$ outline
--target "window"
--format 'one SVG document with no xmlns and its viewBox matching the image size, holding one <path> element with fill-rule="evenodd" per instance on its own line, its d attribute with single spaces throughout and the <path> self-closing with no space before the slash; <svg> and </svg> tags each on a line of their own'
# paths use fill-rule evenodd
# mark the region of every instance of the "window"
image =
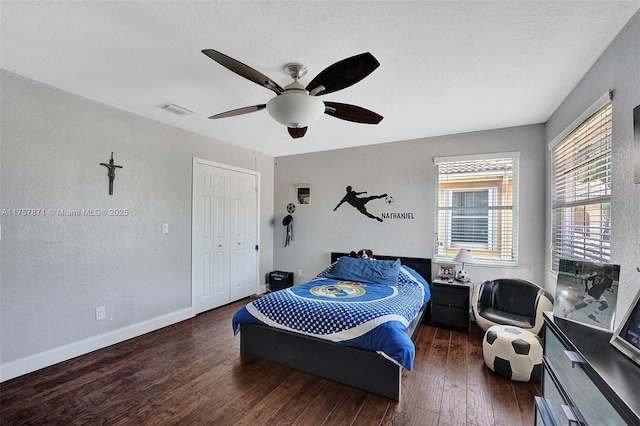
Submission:
<svg viewBox="0 0 640 426">
<path fill-rule="evenodd" d="M 454 245 L 471 245 L 476 244 L 486 247 L 489 241 L 488 237 L 489 209 L 488 211 L 489 189 L 482 189 L 473 191 L 452 191 L 451 232 L 451 243 Z"/>
<path fill-rule="evenodd" d="M 436 259 L 442 261 L 451 260 L 461 248 L 471 249 L 477 263 L 504 265 L 517 265 L 517 181 L 519 161 L 518 152 L 497 154 L 435 158 L 437 174 L 436 225 L 436 233 L 434 255 Z"/>
<path fill-rule="evenodd" d="M 577 126 L 570 126 L 573 130 L 552 146 L 552 269 L 557 272 L 560 258 L 574 260 L 583 260 L 610 263 L 611 191 L 612 107 L 609 94 L 598 106 L 598 110 Z"/>
</svg>

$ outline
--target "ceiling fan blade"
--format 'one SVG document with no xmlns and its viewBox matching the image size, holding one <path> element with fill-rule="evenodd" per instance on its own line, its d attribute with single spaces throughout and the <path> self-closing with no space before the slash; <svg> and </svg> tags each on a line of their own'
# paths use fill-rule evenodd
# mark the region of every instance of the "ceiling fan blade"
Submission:
<svg viewBox="0 0 640 426">
<path fill-rule="evenodd" d="M 380 64 L 371 53 L 367 52 L 348 58 L 344 59 L 328 67 L 321 72 L 307 85 L 306 90 L 311 93 L 321 85 L 325 88 L 318 92 L 318 96 L 334 92 L 350 86 L 360 81 L 366 77 L 377 68 Z"/>
<path fill-rule="evenodd" d="M 230 117 L 249 113 L 259 111 L 266 108 L 266 104 L 261 104 L 253 106 L 245 107 L 228 111 L 221 113 L 208 117 L 210 119 L 216 119 Z"/>
<path fill-rule="evenodd" d="M 325 102 L 325 114 L 327 114 L 335 117 L 341 119 L 354 122 L 368 124 L 378 124 L 383 118 L 382 116 L 374 112 L 358 106 L 348 104 L 333 102 Z"/>
<path fill-rule="evenodd" d="M 308 128 L 309 127 L 296 128 L 288 127 L 288 131 L 292 138 L 300 138 L 304 136 Z"/>
<path fill-rule="evenodd" d="M 223 66 L 241 76 L 273 91 L 278 95 L 284 92 L 284 89 L 274 81 L 268 77 L 251 67 L 226 55 L 212 49 L 206 49 L 201 52 L 209 57 Z"/>
</svg>

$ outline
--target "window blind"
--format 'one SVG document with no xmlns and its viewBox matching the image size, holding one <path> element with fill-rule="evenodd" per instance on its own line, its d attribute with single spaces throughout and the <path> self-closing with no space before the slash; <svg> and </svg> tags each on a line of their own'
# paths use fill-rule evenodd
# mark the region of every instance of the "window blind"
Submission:
<svg viewBox="0 0 640 426">
<path fill-rule="evenodd" d="M 470 249 L 477 263 L 506 265 L 515 265 L 517 261 L 517 173 L 519 161 L 518 153 L 499 154 L 475 156 L 436 158 L 436 222 L 434 255 L 436 260 L 443 261 L 451 260 L 461 248 Z"/>
<path fill-rule="evenodd" d="M 552 148 L 552 269 L 557 272 L 560 258 L 593 261 L 608 263 L 610 259 L 611 210 L 612 112 L 612 104 L 609 102 L 584 121 Z"/>
</svg>

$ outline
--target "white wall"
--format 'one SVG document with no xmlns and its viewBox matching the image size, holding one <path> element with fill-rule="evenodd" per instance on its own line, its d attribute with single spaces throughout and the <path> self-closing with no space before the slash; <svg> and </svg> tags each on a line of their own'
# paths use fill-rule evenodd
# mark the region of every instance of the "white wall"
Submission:
<svg viewBox="0 0 640 426">
<path fill-rule="evenodd" d="M 432 157 L 490 152 L 520 151 L 521 155 L 520 193 L 521 213 L 519 264 L 517 268 L 502 269 L 473 266 L 467 267 L 474 281 L 504 276 L 520 277 L 542 283 L 544 276 L 544 253 L 545 163 L 544 129 L 542 125 L 528 126 L 431 138 L 364 147 L 276 158 L 275 173 L 275 207 L 274 268 L 296 273 L 301 268 L 304 276 L 295 280 L 297 284 L 312 278 L 328 264 L 330 251 L 346 251 L 370 248 L 377 254 L 422 257 L 432 258 L 433 254 L 434 229 L 435 168 Z M 390 194 L 395 201 L 389 206 L 382 200 L 373 200 L 367 204 L 367 209 L 375 215 L 384 212 L 413 213 L 414 219 L 406 220 L 385 219 L 382 223 L 366 217 L 345 202 L 335 213 L 334 208 L 344 196 L 347 184 L 357 191 L 368 191 L 369 195 Z M 286 213 L 286 204 L 295 202 L 294 225 L 294 241 L 288 247 L 284 247 L 285 229 L 281 222 Z M 298 205 L 295 198 L 295 183 L 311 183 L 311 205 Z"/>
<path fill-rule="evenodd" d="M 1 291 L 0 314 L 0 362 L 4 379 L 185 318 L 191 316 L 191 210 L 192 158 L 196 157 L 260 172 L 262 179 L 260 233 L 261 256 L 260 277 L 272 270 L 273 158 L 201 136 L 1 71 L 0 209 L 44 209 L 46 216 L 12 216 L 10 212 L 0 217 L 1 230 L 0 251 Z M 127 216 L 100 217 L 52 215 L 48 209 L 127 209 Z M 98 163 L 108 162 L 112 150 L 115 162 L 124 167 L 117 170 L 113 196 L 108 195 L 107 169 Z M 94 309 L 99 306 L 106 306 L 107 319 L 96 322 Z M 169 234 L 161 234 L 162 223 L 169 223 Z"/>
<path fill-rule="evenodd" d="M 616 322 L 620 321 L 636 293 L 640 288 L 640 274 L 636 268 L 640 268 L 640 184 L 633 184 L 634 173 L 633 108 L 640 105 L 640 11 L 630 21 L 551 117 L 546 124 L 545 139 L 548 144 L 603 94 L 610 89 L 614 89 L 613 110 L 613 132 L 612 199 L 611 262 L 621 266 Z M 548 288 L 555 290 L 556 276 L 547 272 L 546 282 Z M 547 213 L 547 248 L 550 243 L 550 217 Z M 545 253 L 547 271 L 550 270 L 549 251 Z M 550 153 L 547 149 L 547 164 L 550 165 Z M 548 203 L 551 195 L 547 195 Z"/>
</svg>

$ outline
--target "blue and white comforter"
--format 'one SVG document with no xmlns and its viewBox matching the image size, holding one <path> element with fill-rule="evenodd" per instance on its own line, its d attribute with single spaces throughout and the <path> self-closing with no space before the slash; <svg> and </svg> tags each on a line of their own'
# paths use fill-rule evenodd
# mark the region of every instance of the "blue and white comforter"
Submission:
<svg viewBox="0 0 640 426">
<path fill-rule="evenodd" d="M 406 331 L 408 325 L 430 297 L 429 287 L 422 277 L 410 268 L 405 266 L 400 266 L 397 283 L 393 285 L 325 278 L 330 274 L 331 266 L 310 282 L 268 294 L 250 303 L 237 311 L 232 320 L 234 334 L 237 334 L 242 323 L 250 323 L 266 325 L 332 341 L 342 345 L 362 348 L 377 352 L 407 369 L 412 370 L 415 348 Z"/>
</svg>

